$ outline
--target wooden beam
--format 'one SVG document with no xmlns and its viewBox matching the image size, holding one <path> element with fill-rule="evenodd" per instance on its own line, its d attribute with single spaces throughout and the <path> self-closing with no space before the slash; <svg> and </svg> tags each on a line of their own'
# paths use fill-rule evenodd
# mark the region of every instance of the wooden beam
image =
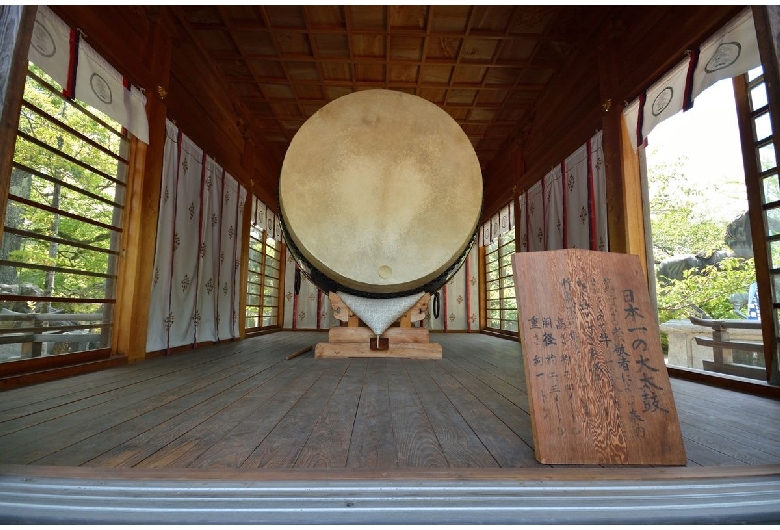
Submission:
<svg viewBox="0 0 780 530">
<path fill-rule="evenodd" d="M 239 339 L 246 339 L 246 316 L 247 294 L 248 269 L 250 245 L 251 215 L 253 199 L 252 189 L 248 187 L 242 220 L 242 233 L 240 257 L 239 303 L 238 316 Z M 260 296 L 263 297 L 262 288 L 262 284 Z M 249 141 L 248 146 L 253 145 Z M 263 315 L 258 315 L 261 319 Z"/>
<path fill-rule="evenodd" d="M 603 144 L 606 175 L 606 193 L 609 240 L 609 251 L 639 255 L 646 280 L 648 277 L 644 222 L 644 212 L 638 154 L 633 149 L 630 136 L 623 119 L 621 101 L 618 97 L 619 83 L 621 75 L 620 48 L 620 36 L 611 36 L 599 49 L 598 66 L 602 112 Z"/>
<path fill-rule="evenodd" d="M 0 10 L 0 242 L 2 239 L 4 222 L 6 215 L 6 209 L 16 137 L 27 70 L 27 58 L 37 7 L 33 6 L 3 6 Z"/>
<path fill-rule="evenodd" d="M 146 50 L 147 63 L 155 76 L 155 85 L 162 89 L 148 94 L 146 108 L 149 121 L 149 145 L 144 144 L 135 138 L 132 142 L 123 235 L 119 264 L 119 278 L 117 286 L 117 302 L 113 332 L 112 349 L 118 354 L 126 356 L 130 362 L 143 360 L 146 355 L 146 345 L 154 263 L 164 146 L 166 139 L 166 122 L 167 106 L 163 96 L 167 91 L 169 79 L 171 48 L 171 37 L 164 21 L 158 20 L 152 30 L 152 37 Z M 163 9 L 162 15 L 167 14 L 167 9 Z"/>
<path fill-rule="evenodd" d="M 484 330 L 487 326 L 486 309 L 486 273 L 485 260 L 486 250 L 484 246 L 478 246 L 478 285 L 480 286 L 479 291 L 479 329 Z"/>
</svg>

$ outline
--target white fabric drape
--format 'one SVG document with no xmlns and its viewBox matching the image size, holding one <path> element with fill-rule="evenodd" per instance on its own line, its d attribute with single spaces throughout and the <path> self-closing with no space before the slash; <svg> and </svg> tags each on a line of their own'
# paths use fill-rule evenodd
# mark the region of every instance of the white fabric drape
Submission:
<svg viewBox="0 0 780 530">
<path fill-rule="evenodd" d="M 673 116 L 683 109 L 687 77 L 689 66 L 689 60 L 684 60 L 672 69 L 660 80 L 647 89 L 642 122 L 642 132 L 643 138 L 647 137 L 657 124 Z"/>
<path fill-rule="evenodd" d="M 691 100 L 717 81 L 734 77 L 745 73 L 761 65 L 751 7 L 747 7 L 718 32 L 700 46 L 699 59 L 693 77 Z"/>
<path fill-rule="evenodd" d="M 489 220 L 480 227 L 477 233 L 477 242 L 478 246 L 486 246 L 490 244 L 503 234 L 515 227 L 515 216 L 514 203 L 510 202 L 502 208 Z"/>
<path fill-rule="evenodd" d="M 600 130 L 585 144 L 576 150 L 529 189 L 518 197 L 519 211 L 516 244 L 517 252 L 552 250 L 567 248 L 581 248 L 604 251 L 608 251 L 608 236 L 606 196 L 606 176 L 603 157 L 602 134 Z"/>
<path fill-rule="evenodd" d="M 178 149 L 179 145 L 178 129 L 170 121 L 166 125 L 166 140 L 162 170 L 161 193 L 158 216 L 156 247 L 152 289 L 150 298 L 148 330 L 146 352 L 165 349 L 168 345 L 168 332 L 173 315 L 171 311 L 171 286 L 173 279 L 171 272 L 171 265 L 173 261 L 173 239 L 174 229 L 173 224 L 177 185 L 179 161 Z"/>
<path fill-rule="evenodd" d="M 320 290 L 304 276 L 301 277 L 299 294 L 295 295 L 294 288 L 295 272 L 297 265 L 293 257 L 288 253 L 286 262 L 284 266 L 284 274 L 285 296 L 283 327 L 287 329 L 293 329 L 326 330 L 340 325 L 340 321 L 335 318 L 327 293 Z"/>
<path fill-rule="evenodd" d="M 564 226 L 563 209 L 564 201 L 562 171 L 561 166 L 556 166 L 544 177 L 543 182 L 545 201 L 545 206 L 544 210 L 545 218 L 545 250 L 556 250 L 564 248 Z"/>
<path fill-rule="evenodd" d="M 469 253 L 464 263 L 452 278 L 437 292 L 439 297 L 439 318 L 434 317 L 433 297 L 435 293 L 431 293 L 432 298 L 428 306 L 428 310 L 423 321 L 422 326 L 432 331 L 470 331 L 479 329 L 479 295 L 478 276 L 479 256 L 476 244 Z"/>
<path fill-rule="evenodd" d="M 545 225 L 543 185 L 543 181 L 539 180 L 527 191 L 527 206 L 526 217 L 528 240 L 528 251 L 541 251 L 545 250 Z"/>
<path fill-rule="evenodd" d="M 589 202 L 590 196 L 590 182 L 588 148 L 587 144 L 582 146 L 571 154 L 564 162 L 566 173 L 565 177 L 566 201 L 565 217 L 566 221 L 567 248 L 590 249 L 590 228 L 589 223 L 591 206 Z"/>
<path fill-rule="evenodd" d="M 145 108 L 147 98 L 135 87 L 125 88 L 123 76 L 103 59 L 94 49 L 85 42 L 81 41 L 78 48 L 78 58 L 75 89 L 75 97 L 97 109 L 114 119 L 125 127 L 142 142 L 148 143 L 149 139 L 148 121 Z"/>
<path fill-rule="evenodd" d="M 718 81 L 741 75 L 761 65 L 751 8 L 747 7 L 738 15 L 706 41 L 698 49 L 698 62 L 686 60 L 678 64 L 644 92 L 645 97 L 641 96 L 628 104 L 622 113 L 635 150 L 642 145 L 653 128 L 664 120 L 674 115 L 681 109 L 687 110 L 698 95 Z"/>
<path fill-rule="evenodd" d="M 526 205 L 527 198 L 527 194 L 524 193 L 519 196 L 517 201 L 518 205 L 518 212 L 515 236 L 516 234 L 516 248 L 517 252 L 523 252 L 528 251 L 529 238 L 527 231 L 527 203 Z"/>
<path fill-rule="evenodd" d="M 42 5 L 38 7 L 32 34 L 30 48 L 28 54 L 28 59 L 44 71 L 62 87 L 66 87 L 68 82 L 68 73 L 71 59 L 70 40 L 72 29 L 47 7 Z"/>
<path fill-rule="evenodd" d="M 253 196 L 252 222 L 259 230 L 263 230 L 266 225 L 266 216 L 267 206 L 260 200 Z"/>
<path fill-rule="evenodd" d="M 46 6 L 38 6 L 28 57 L 28 59 L 50 75 L 67 93 L 71 88 L 75 88 L 75 93 L 67 96 L 74 97 L 113 118 L 145 144 L 149 141 L 148 119 L 145 108 L 146 98 L 138 88 L 133 86 L 126 87 L 124 77 L 88 44 L 78 37 L 77 32 L 66 24 Z M 73 78 L 75 72 L 75 87 L 69 85 Z M 79 57 L 73 57 L 75 48 Z"/>
<path fill-rule="evenodd" d="M 182 134 L 180 140 L 177 185 L 173 192 L 174 207 L 172 247 L 173 248 L 171 270 L 172 281 L 170 295 L 171 319 L 168 331 L 170 346 L 193 343 L 194 337 L 194 326 L 197 264 L 199 235 L 198 230 L 198 223 L 200 216 L 200 186 L 203 164 L 203 151 L 188 138 Z"/>
<path fill-rule="evenodd" d="M 247 191 L 187 137 L 179 132 L 175 125 L 168 122 L 163 168 L 153 284 L 150 302 L 147 351 L 156 351 L 203 341 L 218 341 L 238 336 L 237 310 L 240 293 L 240 254 L 242 234 L 241 222 Z"/>
</svg>

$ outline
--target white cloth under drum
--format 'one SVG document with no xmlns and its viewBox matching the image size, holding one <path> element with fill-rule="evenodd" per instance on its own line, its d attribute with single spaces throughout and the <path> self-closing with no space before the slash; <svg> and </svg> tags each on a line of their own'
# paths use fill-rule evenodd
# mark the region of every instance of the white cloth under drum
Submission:
<svg viewBox="0 0 780 530">
<path fill-rule="evenodd" d="M 403 297 L 384 299 L 365 298 L 341 292 L 336 292 L 351 311 L 356 315 L 378 336 L 382 334 L 397 320 L 416 304 L 424 294 L 424 291 Z"/>
</svg>

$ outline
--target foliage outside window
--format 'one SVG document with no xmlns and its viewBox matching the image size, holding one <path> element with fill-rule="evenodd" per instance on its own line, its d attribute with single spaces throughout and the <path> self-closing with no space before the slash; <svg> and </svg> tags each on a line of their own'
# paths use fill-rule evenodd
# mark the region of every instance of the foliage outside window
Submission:
<svg viewBox="0 0 780 530">
<path fill-rule="evenodd" d="M 126 187 L 128 138 L 116 122 L 80 102 L 63 99 L 61 87 L 30 62 L 18 128 L 0 258 L 0 360 L 103 348 L 108 346 L 115 294 L 116 273 Z"/>
<path fill-rule="evenodd" d="M 515 252 L 515 232 L 514 228 L 501 235 L 486 247 L 485 256 L 486 286 L 486 328 L 501 331 L 518 332 L 518 323 L 517 304 L 515 293 L 511 257 Z"/>
<path fill-rule="evenodd" d="M 720 120 L 713 132 L 703 130 L 700 120 L 707 119 L 710 115 L 693 115 L 699 109 L 695 104 L 688 118 L 696 116 L 696 126 L 689 129 L 675 117 L 658 128 L 673 126 L 686 131 L 700 131 L 691 136 L 705 136 L 710 151 L 719 153 L 719 174 L 708 170 L 706 156 L 699 152 L 693 138 L 679 146 L 697 155 L 690 158 L 678 155 L 674 160 L 668 153 L 666 162 L 662 162 L 661 150 L 668 149 L 673 140 L 664 140 L 651 133 L 648 153 L 648 180 L 650 188 L 650 216 L 654 259 L 656 264 L 656 280 L 659 323 L 680 319 L 686 323 L 689 317 L 720 319 L 743 319 L 749 317 L 749 296 L 751 285 L 756 281 L 752 238 L 741 158 L 736 159 L 736 167 L 732 167 L 732 151 L 740 152 L 735 105 L 728 105 L 728 99 L 733 97 L 732 80 L 724 80 L 709 88 L 696 101 L 711 112 L 715 101 Z M 763 357 L 754 353 L 733 350 L 733 363 L 763 367 Z M 670 352 L 670 363 L 683 363 L 680 351 Z M 690 367 L 701 368 L 695 359 Z"/>
<path fill-rule="evenodd" d="M 267 231 L 255 225 L 251 225 L 247 289 L 246 318 L 246 328 L 248 332 L 255 331 L 265 328 L 278 325 L 278 314 L 280 279 L 280 261 L 281 243 L 271 237 L 267 237 Z"/>
</svg>

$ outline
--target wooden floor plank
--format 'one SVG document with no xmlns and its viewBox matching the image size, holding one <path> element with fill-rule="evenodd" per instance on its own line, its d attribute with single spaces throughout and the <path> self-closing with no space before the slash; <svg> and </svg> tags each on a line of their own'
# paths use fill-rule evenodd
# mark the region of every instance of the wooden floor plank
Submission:
<svg viewBox="0 0 780 530">
<path fill-rule="evenodd" d="M 714 415 L 710 408 L 698 403 L 691 403 L 685 410 L 677 412 L 681 421 L 694 425 L 707 433 L 712 437 L 723 438 L 735 441 L 746 447 L 762 451 L 773 456 L 780 457 L 780 446 L 777 442 L 780 437 L 773 425 L 779 418 L 765 417 L 765 429 L 738 415 L 734 416 Z"/>
<path fill-rule="evenodd" d="M 533 453 L 533 437 L 531 419 L 528 412 L 509 400 L 503 395 L 492 388 L 484 382 L 477 378 L 451 359 L 444 359 L 442 365 L 458 382 L 466 388 L 482 403 L 490 410 L 516 435 L 522 440 L 529 450 Z"/>
<path fill-rule="evenodd" d="M 446 371 L 444 363 L 427 363 L 421 363 L 432 379 L 449 399 L 462 417 L 476 434 L 480 441 L 487 449 L 498 464 L 502 467 L 520 467 L 535 463 L 532 447 L 528 445 L 514 432 L 501 419 L 497 414 L 478 399 L 477 395 L 461 383 L 451 374 Z M 483 394 L 482 390 L 474 389 L 477 394 Z"/>
<path fill-rule="evenodd" d="M 120 423 L 108 417 L 106 424 L 98 428 L 99 432 L 94 435 L 34 461 L 37 465 L 64 465 L 68 462 L 83 460 L 75 465 L 82 465 L 119 446 L 138 436 L 142 436 L 157 426 L 177 416 L 211 397 L 227 390 L 269 367 L 267 363 L 249 371 L 229 372 L 219 380 L 206 384 L 194 391 L 184 389 L 179 392 L 175 399 L 142 414 L 137 414 Z M 82 460 L 86 457 L 85 446 L 92 453 L 92 457 Z M 128 450 L 128 455 L 132 454 L 132 450 Z M 273 360 L 269 364 L 276 364 Z"/>
<path fill-rule="evenodd" d="M 288 468 L 294 466 L 299 454 L 309 438 L 315 424 L 348 368 L 351 360 L 347 359 L 315 359 L 326 367 L 325 372 L 307 392 L 262 441 L 242 465 L 242 467 Z"/>
<path fill-rule="evenodd" d="M 136 464 L 137 468 L 159 468 L 163 467 L 182 468 L 188 467 L 205 452 L 226 438 L 233 436 L 232 432 L 239 425 L 254 415 L 262 414 L 272 405 L 270 400 L 282 390 L 294 384 L 306 369 L 305 363 L 297 363 L 278 363 L 268 371 L 268 379 L 262 382 L 255 381 L 256 385 L 249 393 L 235 400 L 217 414 L 200 423 L 197 427 L 185 433 L 178 439 L 162 448 Z"/>
<path fill-rule="evenodd" d="M 397 451 L 397 460 L 399 468 L 414 467 L 448 467 L 448 463 L 428 418 L 403 365 L 403 359 L 387 359 L 388 386 L 391 390 L 389 398 L 390 410 Z"/>
<path fill-rule="evenodd" d="M 186 377 L 191 373 L 207 370 L 216 365 L 221 370 L 230 369 L 230 366 L 239 366 L 246 362 L 247 358 L 255 353 L 249 345 L 242 347 L 228 344 L 212 346 L 208 351 L 194 351 L 188 354 L 177 354 L 165 357 L 154 358 L 142 363 L 127 365 L 108 371 L 95 372 L 47 383 L 47 393 L 39 395 L 31 394 L 27 389 L 15 389 L 19 399 L 6 399 L 6 392 L 0 404 L 0 421 L 6 421 L 46 411 L 90 397 L 111 392 L 121 392 L 125 389 L 155 381 L 161 377 Z M 286 347 L 284 341 L 274 341 L 263 345 L 266 351 L 282 350 Z"/>
<path fill-rule="evenodd" d="M 751 424 L 780 433 L 780 421 L 772 421 L 780 418 L 780 412 L 779 401 L 769 398 L 750 395 L 683 380 L 672 380 L 672 386 L 675 397 L 683 398 L 688 402 L 706 404 L 714 414 L 725 409 L 731 409 L 740 410 L 739 418 L 743 418 Z"/>
<path fill-rule="evenodd" d="M 444 357 L 448 360 L 455 362 L 464 370 L 497 392 L 509 401 L 527 413 L 529 408 L 527 393 L 522 389 L 507 382 L 505 378 L 499 377 L 495 373 L 491 372 L 479 363 L 477 359 L 460 355 L 451 355 Z"/>
<path fill-rule="evenodd" d="M 498 467 L 498 463 L 485 446 L 462 415 L 434 381 L 424 366 L 438 361 L 405 359 L 403 363 L 433 429 L 450 467 L 474 467 L 481 468 Z"/>
<path fill-rule="evenodd" d="M 180 371 L 194 370 L 196 365 L 206 366 L 215 362 L 223 364 L 233 356 L 245 355 L 251 350 L 251 346 L 230 342 L 209 346 L 208 350 L 194 350 L 151 359 L 146 362 L 123 366 L 107 371 L 92 372 L 73 377 L 47 382 L 45 396 L 32 394 L 24 388 L 11 390 L 3 393 L 4 398 L 0 404 L 0 412 L 32 405 L 47 408 L 57 400 L 71 401 L 84 394 L 92 395 L 102 391 L 128 386 L 138 381 L 143 381 L 160 373 L 160 364 L 168 365 L 173 363 Z M 267 348 L 284 347 L 285 343 L 279 338 L 263 346 Z"/>
<path fill-rule="evenodd" d="M 188 467 L 199 468 L 242 468 L 252 454 L 268 435 L 319 379 L 328 367 L 323 363 L 314 362 L 313 358 L 301 358 L 295 362 L 302 370 L 296 378 L 287 385 L 276 389 L 275 385 L 259 388 L 246 397 L 253 411 L 249 416 L 195 459 Z"/>
<path fill-rule="evenodd" d="M 310 436 L 297 458 L 294 467 L 315 468 L 346 468 L 347 459 L 357 411 L 362 392 L 369 359 L 353 359 L 329 400 L 325 409 L 315 424 Z"/>
<path fill-rule="evenodd" d="M 203 369 L 181 373 L 166 374 L 152 382 L 148 382 L 132 392 L 125 392 L 117 399 L 58 418 L 0 438 L 7 452 L 0 452 L 0 462 L 9 459 L 19 462 L 31 463 L 73 444 L 97 435 L 110 428 L 121 425 L 128 421 L 164 408 L 192 392 L 217 382 L 235 371 L 216 363 L 207 369 Z"/>
<path fill-rule="evenodd" d="M 385 469 L 397 467 L 397 452 L 391 414 L 386 359 L 370 359 L 363 386 L 350 444 L 347 462 L 347 468 L 376 468 Z"/>
<path fill-rule="evenodd" d="M 297 467 L 302 468 L 323 466 L 391 470 L 419 468 L 515 467 L 544 468 L 533 457 L 533 440 L 519 343 L 478 334 L 431 334 L 432 340 L 443 345 L 443 360 L 413 361 L 398 359 L 314 359 L 310 353 L 287 361 L 285 356 L 327 338 L 324 332 L 282 332 L 180 353 L 140 363 L 0 392 L 0 464 L 46 464 L 89 467 L 120 466 L 183 468 Z M 689 467 L 768 465 L 780 462 L 780 402 L 687 381 L 671 380 Z"/>
<path fill-rule="evenodd" d="M 134 467 L 150 456 L 167 447 L 194 430 L 201 436 L 209 429 L 208 424 L 211 419 L 215 423 L 229 420 L 229 412 L 232 405 L 277 376 L 284 369 L 277 363 L 224 390 L 209 396 L 205 399 L 179 414 L 163 422 L 92 460 L 88 461 L 86 465 L 102 467 Z M 193 449 L 194 445 L 187 440 L 189 449 Z M 198 430 L 202 425 L 203 429 Z"/>
</svg>

